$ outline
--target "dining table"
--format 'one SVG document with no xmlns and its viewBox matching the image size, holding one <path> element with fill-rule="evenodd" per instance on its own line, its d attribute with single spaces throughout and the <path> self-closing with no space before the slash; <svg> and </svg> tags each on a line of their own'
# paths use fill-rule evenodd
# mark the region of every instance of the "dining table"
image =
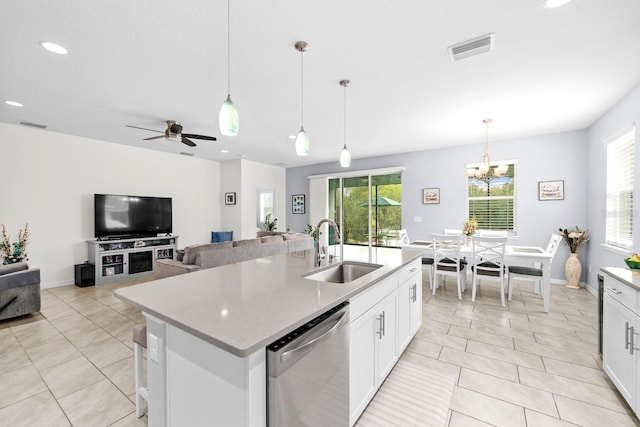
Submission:
<svg viewBox="0 0 640 427">
<path fill-rule="evenodd" d="M 541 294 L 543 302 L 543 311 L 549 314 L 550 298 L 550 280 L 552 255 L 548 253 L 542 247 L 507 245 L 505 248 L 505 265 L 519 265 L 535 263 L 539 264 L 542 271 L 542 275 Z M 431 241 L 412 241 L 402 246 L 402 249 L 422 251 L 426 256 L 433 257 L 433 247 Z M 464 244 L 459 251 L 461 255 L 472 257 L 473 253 L 472 245 Z"/>
</svg>

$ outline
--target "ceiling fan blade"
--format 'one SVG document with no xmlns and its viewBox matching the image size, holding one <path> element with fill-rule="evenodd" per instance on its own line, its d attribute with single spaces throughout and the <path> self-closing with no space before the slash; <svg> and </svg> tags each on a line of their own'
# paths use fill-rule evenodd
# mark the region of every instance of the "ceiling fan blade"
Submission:
<svg viewBox="0 0 640 427">
<path fill-rule="evenodd" d="M 182 133 L 183 137 L 187 137 L 197 139 L 208 140 L 213 141 L 217 141 L 217 139 L 216 137 L 208 136 L 193 134 L 186 134 Z"/>
<path fill-rule="evenodd" d="M 124 125 L 127 127 L 139 129 L 144 130 L 156 132 L 163 133 L 166 131 L 160 131 L 152 129 L 145 128 L 136 126 L 128 125 Z"/>
<path fill-rule="evenodd" d="M 195 143 L 187 138 L 183 135 L 182 138 L 182 142 L 187 145 L 191 147 L 195 147 L 196 145 Z"/>
<path fill-rule="evenodd" d="M 158 136 L 145 138 L 142 140 L 153 140 L 157 139 L 166 138 L 166 135 L 160 135 L 162 136 Z"/>
</svg>

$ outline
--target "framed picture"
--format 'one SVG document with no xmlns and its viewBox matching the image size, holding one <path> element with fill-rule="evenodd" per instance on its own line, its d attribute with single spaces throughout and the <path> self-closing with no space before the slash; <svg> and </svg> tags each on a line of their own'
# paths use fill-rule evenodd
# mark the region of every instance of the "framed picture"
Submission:
<svg viewBox="0 0 640 427">
<path fill-rule="evenodd" d="M 292 198 L 292 213 L 295 214 L 304 214 L 305 212 L 305 195 L 303 194 L 299 194 L 297 195 L 293 195 Z"/>
<path fill-rule="evenodd" d="M 227 192 L 229 193 L 225 193 L 225 205 L 235 205 L 236 203 L 236 192 Z"/>
<path fill-rule="evenodd" d="M 439 204 L 440 202 L 440 189 L 438 188 L 426 188 L 424 189 L 423 190 L 423 204 Z"/>
<path fill-rule="evenodd" d="M 543 201 L 548 200 L 564 200 L 564 180 L 558 180 L 556 181 L 540 181 L 539 184 L 539 193 L 538 191 L 539 200 Z"/>
</svg>

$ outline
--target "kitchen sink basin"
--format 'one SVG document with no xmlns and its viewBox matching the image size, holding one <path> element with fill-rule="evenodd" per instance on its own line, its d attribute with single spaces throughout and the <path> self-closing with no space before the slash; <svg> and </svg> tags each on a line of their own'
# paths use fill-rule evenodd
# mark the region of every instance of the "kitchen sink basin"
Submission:
<svg viewBox="0 0 640 427">
<path fill-rule="evenodd" d="M 332 283 L 340 283 L 342 284 L 351 282 L 365 275 L 374 271 L 383 266 L 379 264 L 375 264 L 351 261 L 344 261 L 339 263 L 328 266 L 321 269 L 312 271 L 303 275 L 303 277 L 307 279 Z"/>
</svg>

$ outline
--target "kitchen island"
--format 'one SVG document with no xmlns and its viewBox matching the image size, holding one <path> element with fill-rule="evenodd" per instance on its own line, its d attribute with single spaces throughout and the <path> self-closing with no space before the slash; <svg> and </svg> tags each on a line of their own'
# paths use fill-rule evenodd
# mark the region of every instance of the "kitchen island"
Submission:
<svg viewBox="0 0 640 427">
<path fill-rule="evenodd" d="M 415 271 L 421 253 L 400 251 L 377 262 L 383 266 L 350 283 L 340 284 L 307 279 L 302 275 L 314 269 L 314 251 L 310 250 L 242 262 L 119 289 L 115 297 L 141 309 L 147 319 L 148 341 L 149 425 L 200 425 L 205 424 L 259 426 L 266 424 L 266 346 L 310 320 L 343 302 L 350 300 L 369 288 L 394 276 L 396 285 L 401 269 L 411 263 Z"/>
</svg>

